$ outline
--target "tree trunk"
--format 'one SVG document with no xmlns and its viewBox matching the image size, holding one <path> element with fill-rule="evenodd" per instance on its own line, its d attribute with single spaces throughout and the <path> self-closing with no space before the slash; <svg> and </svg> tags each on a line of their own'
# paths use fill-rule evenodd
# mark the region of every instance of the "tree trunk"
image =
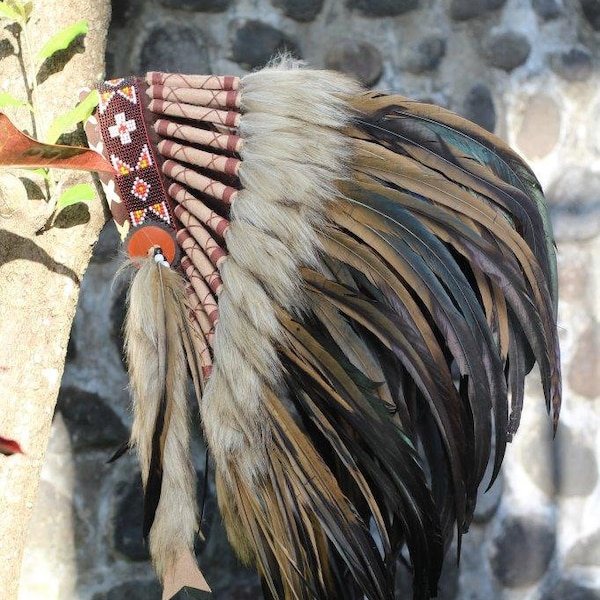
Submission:
<svg viewBox="0 0 600 600">
<path fill-rule="evenodd" d="M 25 171 L 10 173 L 3 169 L 0 177 L 0 435 L 17 440 L 26 454 L 8 457 L 0 455 L 0 575 L 2 600 L 16 599 L 23 551 L 49 437 L 51 423 L 62 374 L 69 335 L 79 292 L 79 284 L 88 264 L 93 246 L 107 217 L 100 197 L 87 206 L 77 205 L 61 214 L 53 227 L 46 228 L 52 208 L 44 197 L 44 181 Z M 38 105 L 43 109 L 38 134 L 40 138 L 54 118 L 75 105 L 80 88 L 93 85 L 103 75 L 105 42 L 110 16 L 110 0 L 36 0 L 28 27 L 34 55 L 48 39 L 63 28 L 85 19 L 90 25 L 88 35 L 45 63 L 39 71 Z M 24 35 L 3 21 L 0 30 L 0 79 L 14 97 L 26 99 L 23 71 L 27 66 L 28 56 L 19 57 L 20 49 L 26 45 Z M 20 129 L 32 132 L 32 123 L 27 109 L 5 110 Z M 62 172 L 59 177 L 69 184 L 92 181 L 90 174 Z"/>
</svg>

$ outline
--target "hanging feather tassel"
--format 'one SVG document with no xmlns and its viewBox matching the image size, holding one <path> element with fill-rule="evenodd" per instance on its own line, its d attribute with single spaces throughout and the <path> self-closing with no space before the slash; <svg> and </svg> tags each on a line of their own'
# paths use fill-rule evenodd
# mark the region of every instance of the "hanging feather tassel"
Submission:
<svg viewBox="0 0 600 600">
<path fill-rule="evenodd" d="M 195 471 L 189 456 L 190 433 L 187 405 L 187 365 L 184 341 L 187 335 L 185 323 L 186 307 L 183 281 L 180 275 L 170 268 L 160 249 L 155 248 L 153 257 L 144 259 L 133 279 L 129 292 L 127 314 L 125 324 L 125 342 L 133 401 L 133 420 L 131 443 L 136 449 L 140 462 L 145 493 L 143 532 L 149 543 L 150 553 L 158 576 L 165 585 L 163 598 L 170 598 L 184 585 L 211 591 L 195 565 L 193 554 L 194 539 L 198 528 Z"/>
<path fill-rule="evenodd" d="M 139 453 L 145 489 L 144 531 L 167 599 L 185 584 L 208 590 L 193 557 L 192 544 L 197 522 L 185 398 L 186 368 L 191 369 L 207 444 L 214 462 L 218 501 L 230 541 L 241 559 L 258 567 L 266 597 L 275 600 L 389 600 L 394 597 L 395 569 L 404 547 L 409 555 L 415 600 L 435 597 L 445 549 L 469 527 L 479 486 L 491 461 L 493 481 L 500 469 L 506 444 L 518 427 L 525 375 L 537 361 L 555 425 L 560 407 L 560 368 L 556 322 L 557 285 L 552 233 L 539 183 L 519 158 L 497 138 L 449 112 L 396 96 L 367 92 L 343 75 L 307 69 L 287 59 L 243 78 L 149 73 L 145 80 L 115 80 L 102 84 L 97 131 L 89 130 L 91 140 L 120 174 L 105 189 L 129 256 L 141 264 L 131 286 L 126 338 L 134 402 L 133 442 Z"/>
</svg>

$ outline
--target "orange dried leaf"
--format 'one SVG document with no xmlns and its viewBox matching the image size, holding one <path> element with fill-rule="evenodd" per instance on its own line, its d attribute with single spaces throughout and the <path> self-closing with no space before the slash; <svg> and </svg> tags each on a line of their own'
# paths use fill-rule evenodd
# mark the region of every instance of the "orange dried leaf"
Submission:
<svg viewBox="0 0 600 600">
<path fill-rule="evenodd" d="M 46 144 L 37 141 L 19 131 L 11 122 L 5 114 L 0 113 L 0 167 L 37 168 L 56 168 L 93 171 L 114 174 L 114 168 L 105 158 L 93 150 L 81 147 Z"/>
<path fill-rule="evenodd" d="M 19 453 L 23 453 L 19 445 L 16 441 L 9 439 L 0 436 L 0 454 L 9 455 Z"/>
</svg>

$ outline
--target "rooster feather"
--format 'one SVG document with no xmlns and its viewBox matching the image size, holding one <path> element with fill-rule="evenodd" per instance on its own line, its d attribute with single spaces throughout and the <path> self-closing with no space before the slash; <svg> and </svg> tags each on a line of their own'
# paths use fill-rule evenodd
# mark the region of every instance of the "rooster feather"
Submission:
<svg viewBox="0 0 600 600">
<path fill-rule="evenodd" d="M 152 330 L 151 338 L 184 337 L 176 349 L 178 365 L 186 355 L 194 373 L 204 433 L 213 459 L 220 508 L 231 543 L 243 561 L 257 565 L 266 598 L 275 600 L 394 599 L 395 566 L 406 549 L 412 571 L 415 600 L 435 596 L 445 552 L 455 534 L 459 538 L 470 526 L 478 490 L 491 463 L 491 484 L 500 470 L 507 443 L 518 428 L 525 376 L 537 362 L 546 401 L 556 427 L 560 405 L 560 367 L 557 333 L 557 275 L 551 227 L 540 185 L 526 164 L 497 137 L 446 110 L 398 96 L 366 91 L 344 75 L 304 68 L 288 59 L 240 79 L 149 73 L 147 95 L 168 195 L 178 219 L 177 240 L 182 249 L 181 283 L 162 283 L 163 290 L 183 285 L 185 316 Z M 183 390 L 165 375 L 157 389 L 134 385 L 138 400 L 134 440 L 142 459 L 151 547 L 163 554 L 171 534 L 188 549 L 197 519 L 186 498 L 186 518 L 168 527 L 180 495 L 190 495 L 190 475 L 154 458 L 179 439 L 174 461 L 189 465 L 178 447 L 187 445 L 186 417 L 174 412 L 169 389 Z M 134 307 L 127 347 L 145 349 L 145 313 Z M 147 364 L 159 360 L 154 371 L 182 372 L 150 347 Z M 162 274 L 161 266 L 149 265 L 135 278 L 154 277 Z M 168 432 L 160 403 L 166 403 L 173 426 Z M 148 379 L 133 360 L 132 372 L 138 382 Z M 153 398 L 151 412 L 144 413 L 144 396 Z M 164 559 L 154 557 L 162 575 Z"/>
</svg>

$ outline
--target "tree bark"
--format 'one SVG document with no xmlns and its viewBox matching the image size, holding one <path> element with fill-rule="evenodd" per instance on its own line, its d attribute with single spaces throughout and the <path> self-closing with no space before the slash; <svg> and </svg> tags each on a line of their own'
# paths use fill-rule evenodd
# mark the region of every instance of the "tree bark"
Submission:
<svg viewBox="0 0 600 600">
<path fill-rule="evenodd" d="M 46 229 L 52 206 L 43 198 L 44 182 L 25 171 L 10 173 L 3 169 L 0 177 L 0 435 L 17 440 L 26 454 L 7 457 L 0 455 L 0 592 L 2 600 L 16 600 L 23 551 L 49 437 L 51 424 L 62 374 L 71 325 L 77 302 L 80 282 L 88 264 L 94 244 L 108 215 L 100 197 L 87 206 L 78 205 L 63 213 L 54 226 Z M 110 0 L 36 0 L 28 27 L 34 54 L 49 39 L 63 28 L 81 20 L 88 20 L 90 30 L 82 42 L 76 42 L 44 65 L 39 72 L 38 105 L 43 108 L 39 137 L 55 117 L 77 104 L 79 88 L 93 85 L 103 75 L 106 34 L 110 18 Z M 22 68 L 27 66 L 27 57 L 19 57 L 20 45 L 25 46 L 24 36 L 3 21 L 0 30 L 0 79 L 12 95 L 24 99 L 26 95 Z M 5 110 L 18 127 L 31 132 L 33 127 L 27 110 Z M 92 181 L 90 174 L 62 172 L 61 179 L 70 184 Z"/>
</svg>

